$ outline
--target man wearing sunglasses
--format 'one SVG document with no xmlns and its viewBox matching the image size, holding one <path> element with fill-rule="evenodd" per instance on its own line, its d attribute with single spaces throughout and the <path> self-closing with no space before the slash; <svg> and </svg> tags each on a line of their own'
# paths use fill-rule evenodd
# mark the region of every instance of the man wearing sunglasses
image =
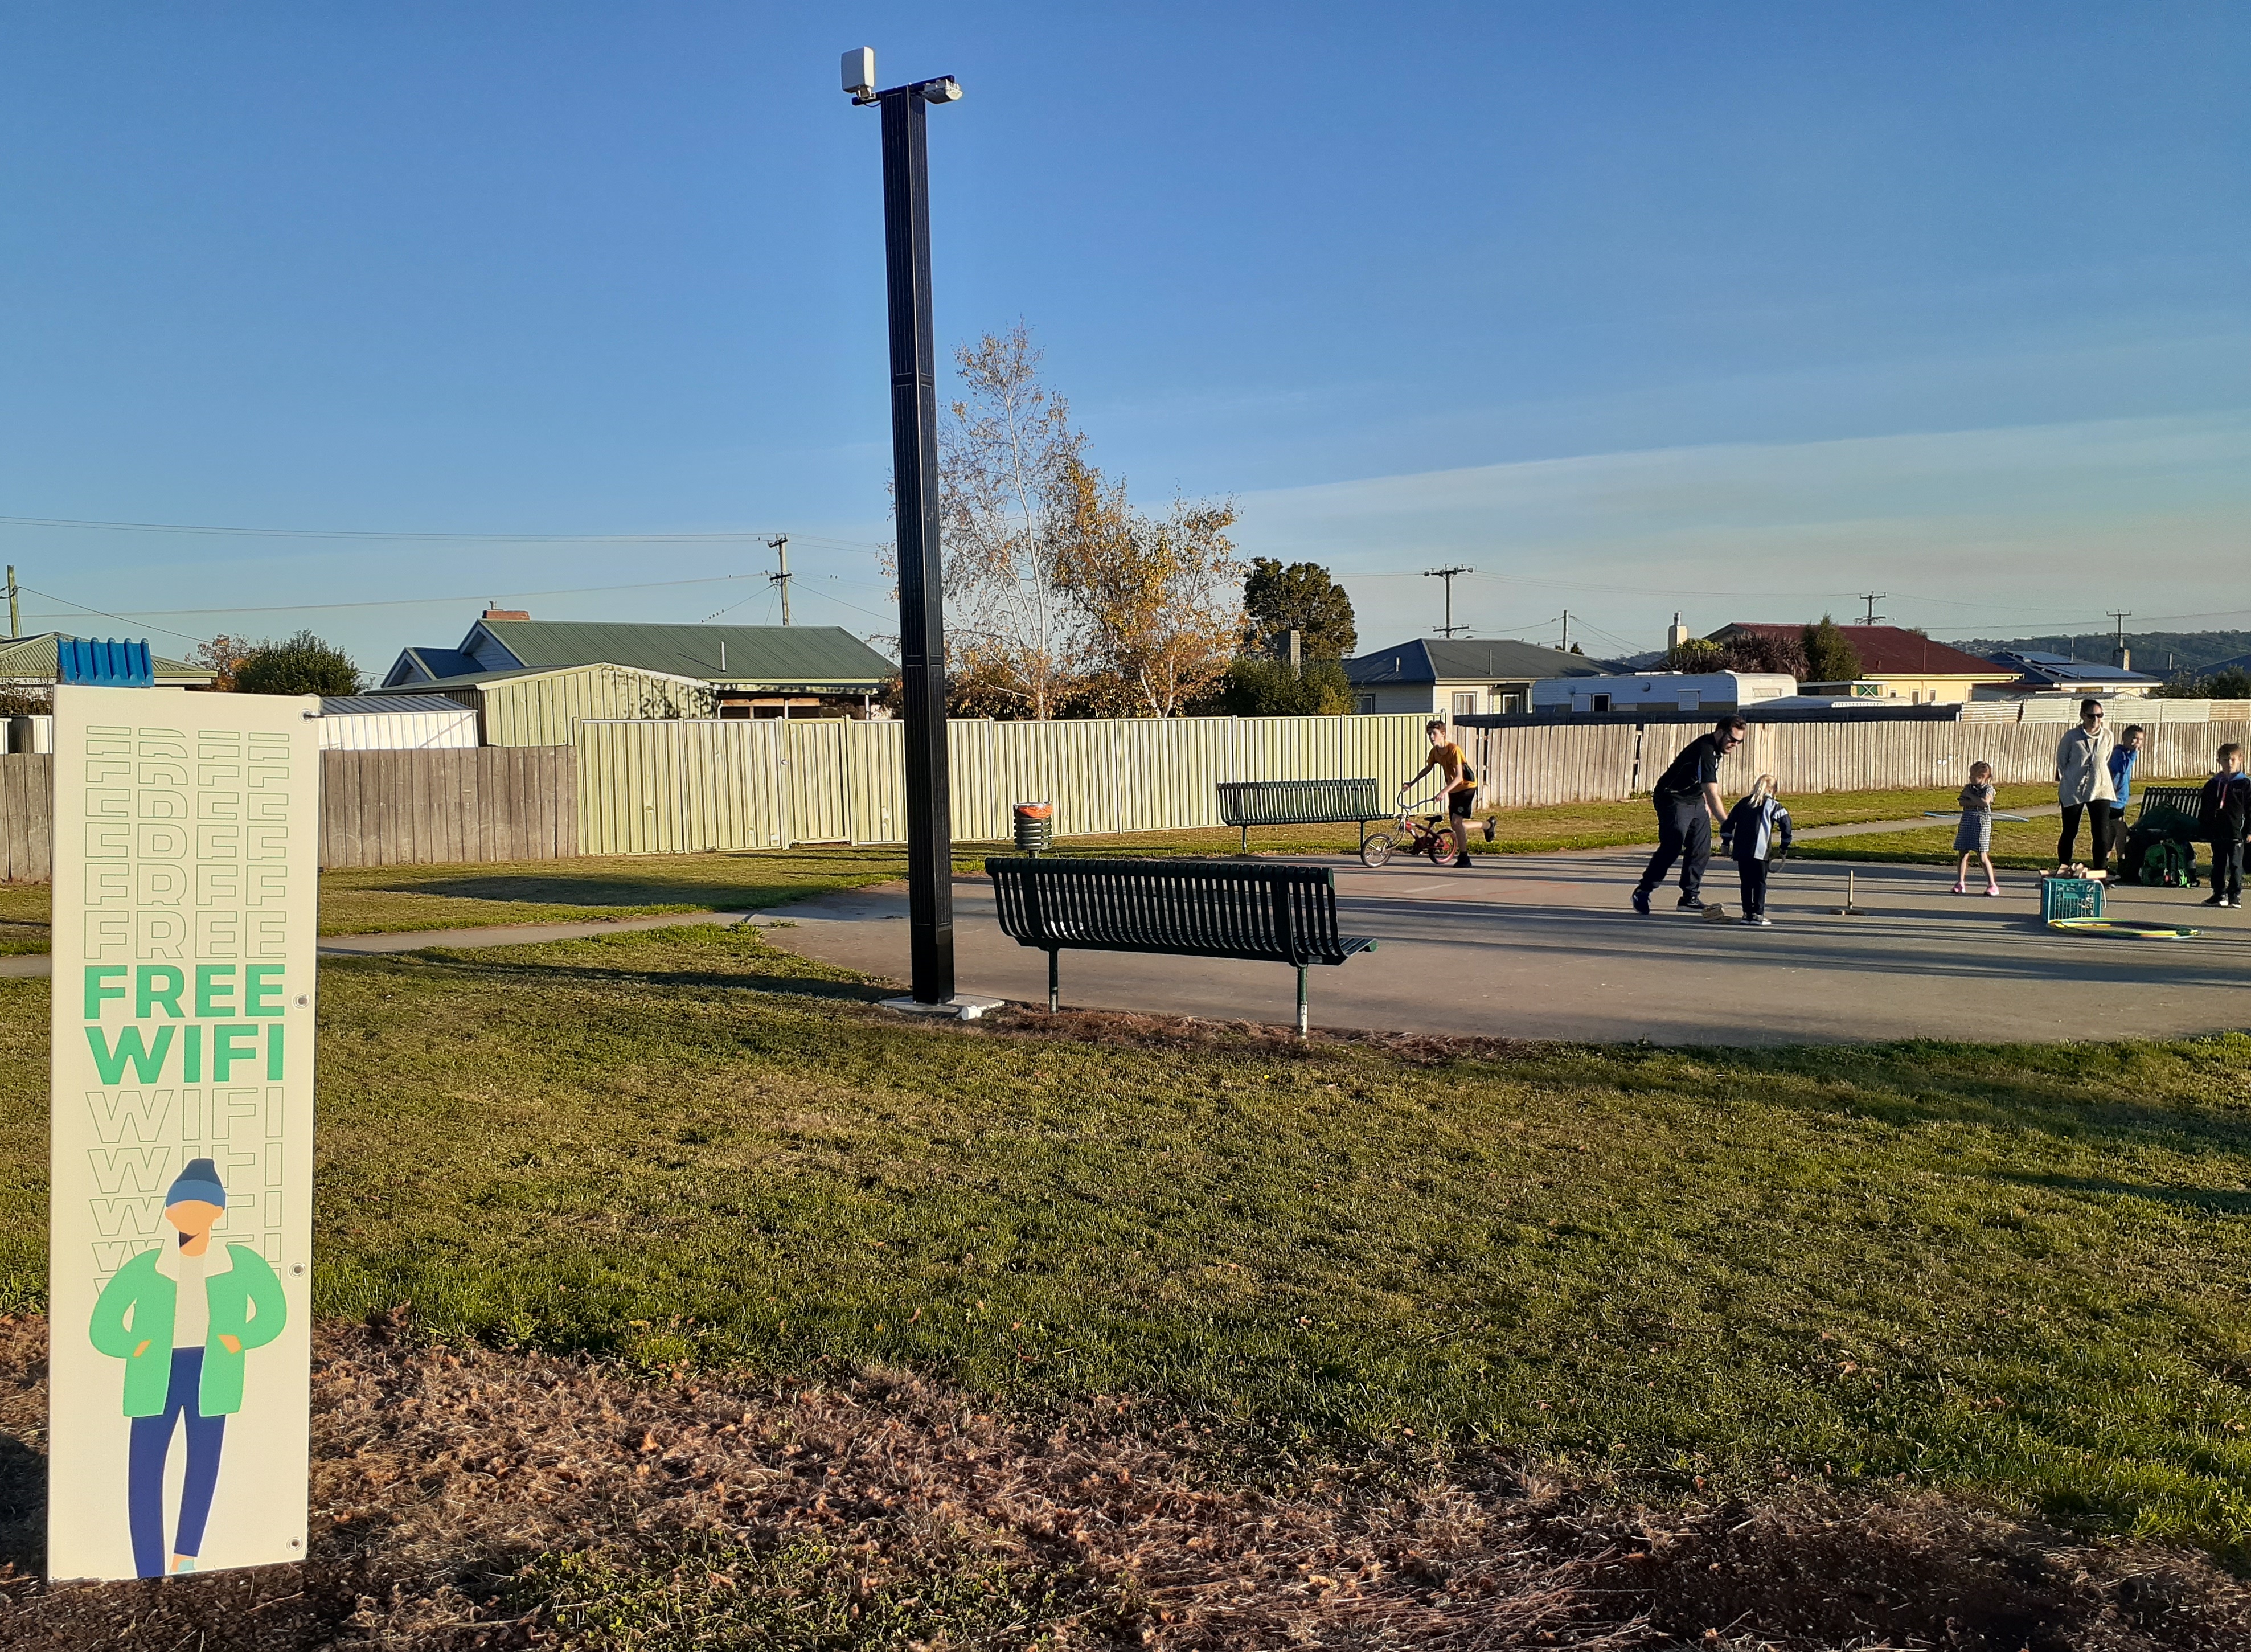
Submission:
<svg viewBox="0 0 2251 1652">
<path fill-rule="evenodd" d="M 1659 829 L 1659 844 L 1631 899 L 1635 913 L 1650 916 L 1650 896 L 1679 858 L 1681 910 L 1701 911 L 1700 883 L 1710 857 L 1713 826 L 1726 820 L 1716 777 L 1721 760 L 1740 746 L 1747 737 L 1747 722 L 1738 715 L 1720 718 L 1713 732 L 1701 736 L 1683 749 L 1657 782 L 1652 795 Z"/>
<path fill-rule="evenodd" d="M 2058 865 L 2073 864 L 2082 814 L 2088 819 L 2092 850 L 2086 864 L 2099 870 L 2106 865 L 2110 850 L 2117 794 L 2109 763 L 2115 743 L 2105 725 L 2105 712 L 2100 701 L 2090 698 L 2081 701 L 2080 725 L 2065 733 L 2058 746 L 2055 765 L 2061 822 L 2058 847 Z"/>
</svg>

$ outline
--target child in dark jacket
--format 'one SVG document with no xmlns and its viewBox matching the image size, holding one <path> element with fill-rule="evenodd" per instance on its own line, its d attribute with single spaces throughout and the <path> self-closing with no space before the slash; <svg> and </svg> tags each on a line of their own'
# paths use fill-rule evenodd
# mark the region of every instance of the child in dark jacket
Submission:
<svg viewBox="0 0 2251 1652">
<path fill-rule="evenodd" d="M 2251 823 L 2251 776 L 2245 775 L 2242 746 L 2231 742 L 2218 748 L 2218 770 L 2203 788 L 2200 799 L 2200 821 L 2209 844 L 2212 859 L 2212 893 L 2203 905 L 2225 907 L 2240 907 L 2247 824 Z"/>
<path fill-rule="evenodd" d="M 1772 775 L 1760 775 L 1750 792 L 1736 803 L 1721 826 L 1722 850 L 1737 863 L 1741 884 L 1744 923 L 1758 927 L 1772 927 L 1765 913 L 1765 898 L 1770 866 L 1784 857 L 1792 841 L 1791 818 L 1778 801 Z"/>
</svg>

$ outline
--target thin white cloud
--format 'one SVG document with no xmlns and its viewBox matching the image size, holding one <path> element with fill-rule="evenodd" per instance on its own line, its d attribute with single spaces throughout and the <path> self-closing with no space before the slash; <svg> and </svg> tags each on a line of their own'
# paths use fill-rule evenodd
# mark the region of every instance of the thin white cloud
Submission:
<svg viewBox="0 0 2251 1652">
<path fill-rule="evenodd" d="M 1479 572 L 1457 587 L 1457 617 L 1497 629 L 1544 607 L 1582 608 L 1592 622 L 1631 636 L 1653 636 L 1680 606 L 1701 629 L 1732 618 L 1792 618 L 1865 589 L 1895 593 L 1883 607 L 1894 621 L 1954 632 L 2090 624 L 2112 607 L 2171 616 L 2251 606 L 2251 412 L 1902 434 L 1832 441 L 1663 448 L 1467 468 L 1247 494 L 1239 501 L 1243 553 L 1319 560 L 1347 573 L 1368 642 L 1424 629 L 1437 620 L 1437 582 L 1402 577 L 1445 560 L 1469 563 Z"/>
</svg>

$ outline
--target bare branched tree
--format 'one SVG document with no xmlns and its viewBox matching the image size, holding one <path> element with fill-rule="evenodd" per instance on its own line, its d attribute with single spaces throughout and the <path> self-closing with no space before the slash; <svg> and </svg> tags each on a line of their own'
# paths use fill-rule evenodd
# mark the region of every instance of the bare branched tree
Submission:
<svg viewBox="0 0 2251 1652">
<path fill-rule="evenodd" d="M 980 699 L 1016 705 L 1022 715 L 1043 719 L 1054 715 L 1078 654 L 1084 629 L 1079 607 L 1057 578 L 1059 555 L 1073 519 L 1068 478 L 1084 441 L 1070 421 L 1066 400 L 1043 385 L 1037 372 L 1041 354 L 1022 322 L 1005 333 L 957 349 L 954 359 L 967 392 L 941 434 L 942 510 L 952 674 Z"/>
</svg>

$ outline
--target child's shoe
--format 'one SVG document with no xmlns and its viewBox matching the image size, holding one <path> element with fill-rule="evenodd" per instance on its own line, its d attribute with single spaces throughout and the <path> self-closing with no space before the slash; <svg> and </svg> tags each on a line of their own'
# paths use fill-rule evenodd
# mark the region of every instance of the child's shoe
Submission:
<svg viewBox="0 0 2251 1652">
<path fill-rule="evenodd" d="M 1998 897 L 2002 892 L 1999 885 L 1996 882 L 1989 885 L 1984 893 L 1989 897 Z"/>
<path fill-rule="evenodd" d="M 1772 927 L 1771 920 L 1763 913 L 1746 915 L 1742 920 L 1744 924 L 1756 927 Z"/>
<path fill-rule="evenodd" d="M 1963 883 L 1957 882 L 1952 888 L 1951 892 L 1954 895 L 1960 896 L 1967 894 L 1968 891 Z"/>
</svg>

